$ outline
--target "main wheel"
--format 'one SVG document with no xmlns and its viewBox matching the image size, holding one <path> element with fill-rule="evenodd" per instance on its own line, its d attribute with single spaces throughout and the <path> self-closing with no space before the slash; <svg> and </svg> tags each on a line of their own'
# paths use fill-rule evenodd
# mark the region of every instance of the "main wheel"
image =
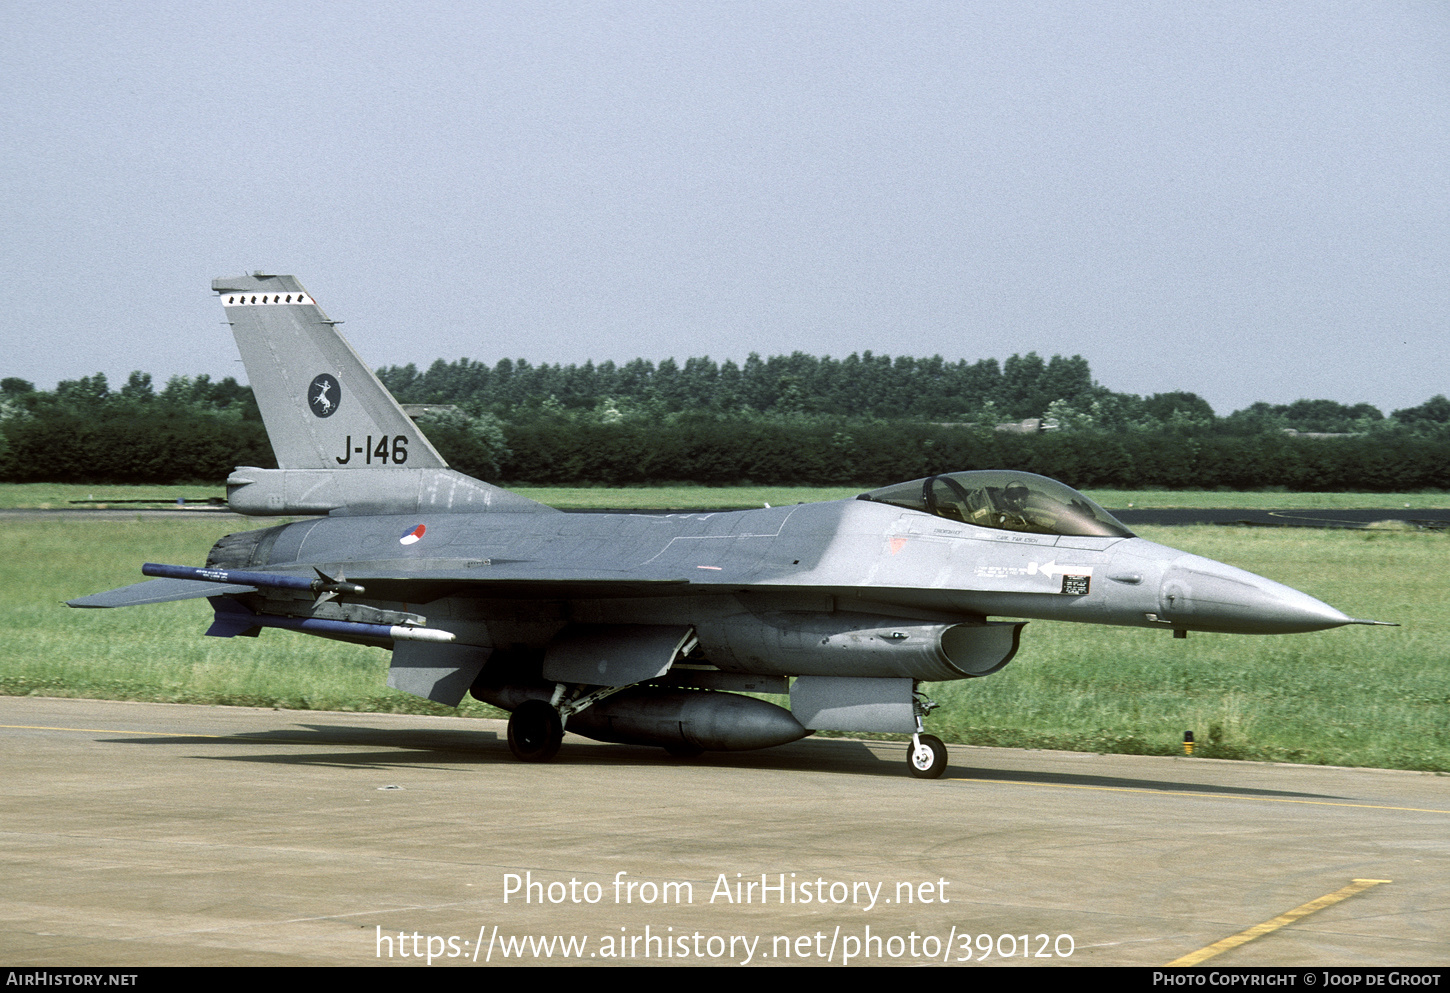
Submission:
<svg viewBox="0 0 1450 993">
<path fill-rule="evenodd" d="M 908 746 L 908 765 L 912 775 L 918 778 L 931 779 L 940 777 L 946 768 L 947 760 L 947 749 L 943 742 L 933 735 L 922 734 L 916 737 L 916 742 Z"/>
<path fill-rule="evenodd" d="M 561 745 L 563 734 L 562 722 L 555 708 L 541 700 L 529 700 L 514 710 L 508 723 L 508 742 L 513 755 L 522 762 L 546 762 L 555 757 Z"/>
</svg>

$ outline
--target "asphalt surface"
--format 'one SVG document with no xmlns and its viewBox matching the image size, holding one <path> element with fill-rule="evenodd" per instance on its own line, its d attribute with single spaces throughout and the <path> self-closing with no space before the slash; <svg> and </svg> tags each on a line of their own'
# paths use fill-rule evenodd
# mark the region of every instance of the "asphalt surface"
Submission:
<svg viewBox="0 0 1450 993">
<path fill-rule="evenodd" d="M 1450 777 L 1405 772 L 956 747 L 944 779 L 924 782 L 906 775 L 903 744 L 810 739 L 777 749 L 675 762 L 658 749 L 598 744 L 569 736 L 556 762 L 534 767 L 511 759 L 502 721 L 27 698 L 0 698 L 0 960 L 9 965 L 428 965 L 491 965 L 527 963 L 730 964 L 888 964 L 988 964 L 1161 966 L 1368 878 L 1356 893 L 1209 960 L 1206 965 L 1442 966 L 1450 960 Z M 576 942 L 568 958 L 556 935 Z"/>
</svg>

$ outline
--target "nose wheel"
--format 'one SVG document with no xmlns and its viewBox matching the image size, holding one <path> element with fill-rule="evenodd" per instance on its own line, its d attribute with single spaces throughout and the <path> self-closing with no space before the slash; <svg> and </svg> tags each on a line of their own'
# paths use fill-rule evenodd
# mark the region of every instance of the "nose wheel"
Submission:
<svg viewBox="0 0 1450 993">
<path fill-rule="evenodd" d="M 908 752 L 908 764 L 911 774 L 917 778 L 932 779 L 940 777 L 944 771 L 947 763 L 947 749 L 943 742 L 933 735 L 917 733 L 913 735 Z"/>
<path fill-rule="evenodd" d="M 933 779 L 940 777 L 946 768 L 947 760 L 947 751 L 943 742 L 936 736 L 924 733 L 924 718 L 939 705 L 927 697 L 921 690 L 921 683 L 916 681 L 913 685 L 913 708 L 915 720 L 915 729 L 908 749 L 907 762 L 910 773 L 916 778 Z"/>
</svg>

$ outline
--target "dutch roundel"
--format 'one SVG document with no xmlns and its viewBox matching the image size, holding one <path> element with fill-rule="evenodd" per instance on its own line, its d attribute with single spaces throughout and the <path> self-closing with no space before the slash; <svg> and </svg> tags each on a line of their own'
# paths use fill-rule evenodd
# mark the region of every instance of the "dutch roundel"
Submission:
<svg viewBox="0 0 1450 993">
<path fill-rule="evenodd" d="M 418 542 L 424 534 L 426 529 L 425 525 L 419 524 L 399 538 L 400 545 L 410 545 Z"/>
</svg>

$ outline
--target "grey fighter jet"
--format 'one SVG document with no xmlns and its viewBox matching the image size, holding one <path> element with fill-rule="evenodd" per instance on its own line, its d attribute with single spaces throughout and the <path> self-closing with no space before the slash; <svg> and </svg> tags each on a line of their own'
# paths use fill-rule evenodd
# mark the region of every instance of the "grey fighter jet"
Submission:
<svg viewBox="0 0 1450 993">
<path fill-rule="evenodd" d="M 213 281 L 247 369 L 280 469 L 240 467 L 227 480 L 229 507 L 244 514 L 316 517 L 222 537 L 202 566 L 147 564 L 148 582 L 70 601 L 75 607 L 117 607 L 205 597 L 215 610 L 209 636 L 254 636 L 272 626 L 392 650 L 389 686 L 454 706 L 468 693 L 509 711 L 508 744 L 521 761 L 547 761 L 557 754 L 565 728 L 597 740 L 661 746 L 676 755 L 780 745 L 821 729 L 909 733 L 908 770 L 922 779 L 941 775 L 947 750 L 922 724 L 931 707 L 921 683 L 988 676 L 1013 660 L 1027 618 L 1192 631 L 1262 634 L 1303 632 L 1361 623 L 1312 597 L 1249 572 L 1140 539 L 1085 495 L 1049 478 L 1008 470 L 952 472 L 876 489 L 849 500 L 724 513 L 569 515 L 451 470 L 295 277 L 256 274 Z M 789 710 L 745 693 L 789 694 Z"/>
</svg>

